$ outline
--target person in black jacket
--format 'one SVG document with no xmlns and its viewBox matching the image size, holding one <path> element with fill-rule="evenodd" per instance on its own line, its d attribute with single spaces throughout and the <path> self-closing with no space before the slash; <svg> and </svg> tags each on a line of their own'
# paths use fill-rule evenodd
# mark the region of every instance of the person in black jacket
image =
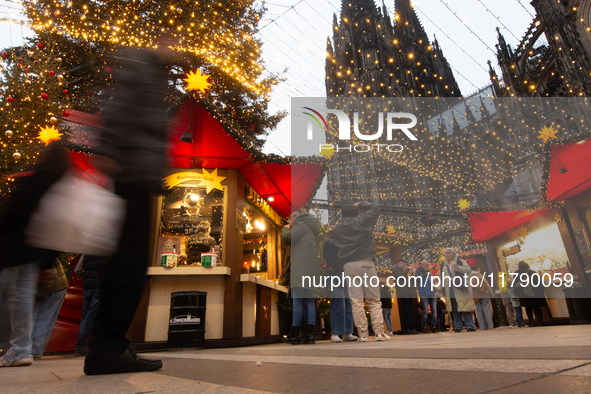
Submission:
<svg viewBox="0 0 591 394">
<path fill-rule="evenodd" d="M 534 317 L 534 311 L 538 321 L 537 325 L 542 326 L 543 324 L 543 318 L 542 307 L 546 306 L 546 301 L 544 289 L 542 285 L 536 286 L 531 285 L 533 276 L 536 274 L 525 261 L 519 261 L 516 273 L 519 274 L 515 279 L 512 285 L 516 296 L 518 296 L 521 306 L 526 308 L 526 313 L 529 320 L 530 327 L 535 327 L 536 325 Z M 526 285 L 527 283 L 525 276 L 529 277 L 529 285 Z M 526 294 L 532 290 L 534 294 Z M 529 287 L 528 291 L 524 290 Z"/>
<path fill-rule="evenodd" d="M 336 343 L 344 341 L 355 341 L 359 338 L 352 334 L 354 329 L 351 301 L 348 294 L 347 288 L 342 284 L 332 289 L 331 294 L 330 311 L 331 333 L 331 342 Z M 323 245 L 323 255 L 326 261 L 326 268 L 325 275 L 341 277 L 343 273 L 343 266 L 338 257 L 338 250 L 332 238 L 332 230 L 327 234 L 327 239 Z"/>
<path fill-rule="evenodd" d="M 162 192 L 163 171 L 166 165 L 167 127 L 168 119 L 165 102 L 168 84 L 168 68 L 166 64 L 172 55 L 166 46 L 174 44 L 161 39 L 157 50 L 127 48 L 119 52 L 115 58 L 121 68 L 113 74 L 116 86 L 104 112 L 104 123 L 93 164 L 102 172 L 113 177 L 115 182 L 115 193 L 126 201 L 127 210 L 119 246 L 107 264 L 105 279 L 97 314 L 91 333 L 90 351 L 85 360 L 84 373 L 90 375 L 129 372 L 153 371 L 162 368 L 162 361 L 139 358 L 129 346 L 130 342 L 126 336 L 142 296 L 150 257 L 149 243 L 152 219 L 152 196 Z"/>
<path fill-rule="evenodd" d="M 80 257 L 75 269 L 75 273 L 79 276 L 83 278 L 83 297 L 82 318 L 80 324 L 77 342 L 75 348 L 74 356 L 83 356 L 87 355 L 89 351 L 87 346 L 91 329 L 97 313 L 103 281 L 105 276 L 105 271 L 108 261 L 108 256 L 84 255 Z"/>
</svg>

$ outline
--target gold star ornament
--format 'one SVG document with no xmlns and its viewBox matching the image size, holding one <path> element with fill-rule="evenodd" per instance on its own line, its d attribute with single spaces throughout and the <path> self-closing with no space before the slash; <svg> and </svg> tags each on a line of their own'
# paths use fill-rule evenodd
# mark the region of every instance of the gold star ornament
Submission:
<svg viewBox="0 0 591 394">
<path fill-rule="evenodd" d="M 387 233 L 392 234 L 394 234 L 396 231 L 394 227 L 395 226 L 390 225 L 386 227 L 388 228 L 386 229 Z"/>
<path fill-rule="evenodd" d="M 320 150 L 320 155 L 330 159 L 332 155 L 336 153 L 335 150 L 335 148 L 331 145 L 329 145 L 323 144 Z"/>
<path fill-rule="evenodd" d="M 183 79 L 188 83 L 187 90 L 200 90 L 203 94 L 212 84 L 206 80 L 211 76 L 206 74 L 201 74 L 200 70 L 197 70 L 194 74 L 191 70 L 187 75 L 187 79 Z"/>
<path fill-rule="evenodd" d="M 53 125 L 50 127 L 40 127 L 41 129 L 37 138 L 41 140 L 47 146 L 50 142 L 55 140 L 59 140 L 60 138 L 63 134 L 56 130 Z"/>
<path fill-rule="evenodd" d="M 542 139 L 545 144 L 548 140 L 557 138 L 556 135 L 559 131 L 560 130 L 555 130 L 552 126 L 548 127 L 544 126 L 540 132 L 539 131 L 538 139 Z"/>
<path fill-rule="evenodd" d="M 466 199 L 461 199 L 458 203 L 458 207 L 460 210 L 464 210 L 469 208 L 470 204 L 470 202 Z"/>
</svg>

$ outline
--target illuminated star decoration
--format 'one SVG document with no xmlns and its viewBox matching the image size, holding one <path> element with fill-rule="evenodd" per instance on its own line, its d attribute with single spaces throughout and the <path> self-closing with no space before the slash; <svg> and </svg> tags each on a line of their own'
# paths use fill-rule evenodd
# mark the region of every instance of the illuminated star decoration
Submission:
<svg viewBox="0 0 591 394">
<path fill-rule="evenodd" d="M 320 153 L 321 155 L 330 159 L 332 155 L 336 153 L 335 150 L 336 149 L 332 146 L 323 145 L 321 149 L 320 148 Z"/>
<path fill-rule="evenodd" d="M 53 125 L 50 127 L 40 127 L 41 129 L 37 138 L 41 140 L 47 146 L 50 142 L 55 140 L 59 140 L 60 138 L 63 134 L 56 130 Z"/>
<path fill-rule="evenodd" d="M 206 81 L 211 76 L 206 74 L 201 74 L 200 70 L 197 70 L 194 74 L 191 70 L 188 74 L 186 74 L 188 78 L 183 80 L 188 82 L 187 90 L 200 90 L 203 94 L 212 84 Z"/>
<path fill-rule="evenodd" d="M 560 130 L 555 130 L 552 126 L 548 127 L 544 126 L 540 132 L 539 131 L 538 139 L 542 139 L 545 144 L 549 139 L 553 139 L 557 138 L 556 135 L 559 131 Z"/>
<path fill-rule="evenodd" d="M 217 169 L 215 169 L 211 172 L 203 168 L 203 178 L 201 182 L 200 186 L 206 186 L 206 193 L 209 193 L 213 189 L 223 190 L 221 183 L 226 177 L 220 176 L 217 175 Z"/>
<path fill-rule="evenodd" d="M 469 208 L 470 204 L 470 202 L 469 201 L 465 199 L 461 199 L 458 203 L 458 207 L 460 210 L 464 210 Z"/>
<path fill-rule="evenodd" d="M 560 213 L 558 212 L 556 213 L 555 214 L 555 221 L 558 223 L 562 221 L 562 217 Z"/>
<path fill-rule="evenodd" d="M 525 225 L 521 225 L 521 226 L 511 233 L 510 238 L 513 242 L 517 239 L 518 236 L 520 236 L 524 238 L 529 235 L 527 231 L 527 227 Z"/>
<path fill-rule="evenodd" d="M 386 229 L 387 233 L 392 234 L 394 234 L 396 231 L 394 227 L 395 226 L 390 225 L 386 227 L 388 228 Z"/>
</svg>

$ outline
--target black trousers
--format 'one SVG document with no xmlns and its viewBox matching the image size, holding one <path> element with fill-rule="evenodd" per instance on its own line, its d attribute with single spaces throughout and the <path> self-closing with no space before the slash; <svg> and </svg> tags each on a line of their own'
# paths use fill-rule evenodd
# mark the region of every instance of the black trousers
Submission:
<svg viewBox="0 0 591 394">
<path fill-rule="evenodd" d="M 400 314 L 402 330 L 409 331 L 413 330 L 411 321 L 412 305 L 412 298 L 398 298 L 398 302 L 400 310 Z"/>
<path fill-rule="evenodd" d="M 538 323 L 539 325 L 543 325 L 543 315 L 542 308 L 540 307 L 530 307 L 526 306 L 525 309 L 526 309 L 526 313 L 530 323 L 530 327 L 535 325 L 534 314 L 535 311 L 535 315 L 538 319 Z"/>
<path fill-rule="evenodd" d="M 151 214 L 150 207 L 150 193 L 126 184 L 115 184 L 115 192 L 126 201 L 126 216 L 118 249 L 111 258 L 108 263 L 97 315 L 91 332 L 92 340 L 90 344 L 90 353 L 101 354 L 107 357 L 117 356 L 125 352 L 130 343 L 126 336 L 142 296 L 146 280 L 146 274 L 150 259 L 149 248 Z"/>
</svg>

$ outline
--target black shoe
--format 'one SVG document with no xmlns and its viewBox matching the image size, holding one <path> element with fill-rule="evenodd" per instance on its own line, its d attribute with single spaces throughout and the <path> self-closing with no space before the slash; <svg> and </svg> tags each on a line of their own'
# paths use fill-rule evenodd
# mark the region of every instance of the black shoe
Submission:
<svg viewBox="0 0 591 394">
<path fill-rule="evenodd" d="M 289 343 L 293 345 L 297 345 L 300 344 L 300 340 L 299 336 L 300 332 L 300 327 L 295 327 L 293 325 L 290 334 L 282 337 L 282 341 L 285 343 Z"/>
<path fill-rule="evenodd" d="M 459 329 L 454 329 L 454 332 L 458 333 L 464 331 Z"/>
<path fill-rule="evenodd" d="M 436 327 L 432 327 L 431 329 L 431 333 L 438 333 L 439 331 Z"/>
<path fill-rule="evenodd" d="M 84 356 L 88 355 L 89 351 L 89 350 L 88 346 L 85 346 L 79 349 L 75 350 L 74 355 L 76 357 Z"/>
<path fill-rule="evenodd" d="M 428 333 L 430 333 L 430 331 L 427 327 L 423 327 L 422 332 L 423 334 Z"/>
<path fill-rule="evenodd" d="M 409 330 L 405 331 L 405 334 L 412 335 L 421 333 L 417 331 L 416 331 L 413 329 L 414 330 Z"/>
<path fill-rule="evenodd" d="M 467 331 L 469 332 L 473 332 L 477 331 L 476 328 L 468 328 Z"/>
<path fill-rule="evenodd" d="M 133 349 L 129 348 L 121 355 L 113 358 L 109 358 L 95 352 L 90 352 L 85 359 L 84 372 L 87 375 L 94 375 L 118 373 L 143 372 L 160 370 L 162 367 L 162 361 L 139 358 Z"/>
<path fill-rule="evenodd" d="M 315 344 L 314 331 L 314 325 L 307 325 L 307 332 L 306 334 L 302 334 L 300 335 L 301 343 L 304 344 Z"/>
</svg>

